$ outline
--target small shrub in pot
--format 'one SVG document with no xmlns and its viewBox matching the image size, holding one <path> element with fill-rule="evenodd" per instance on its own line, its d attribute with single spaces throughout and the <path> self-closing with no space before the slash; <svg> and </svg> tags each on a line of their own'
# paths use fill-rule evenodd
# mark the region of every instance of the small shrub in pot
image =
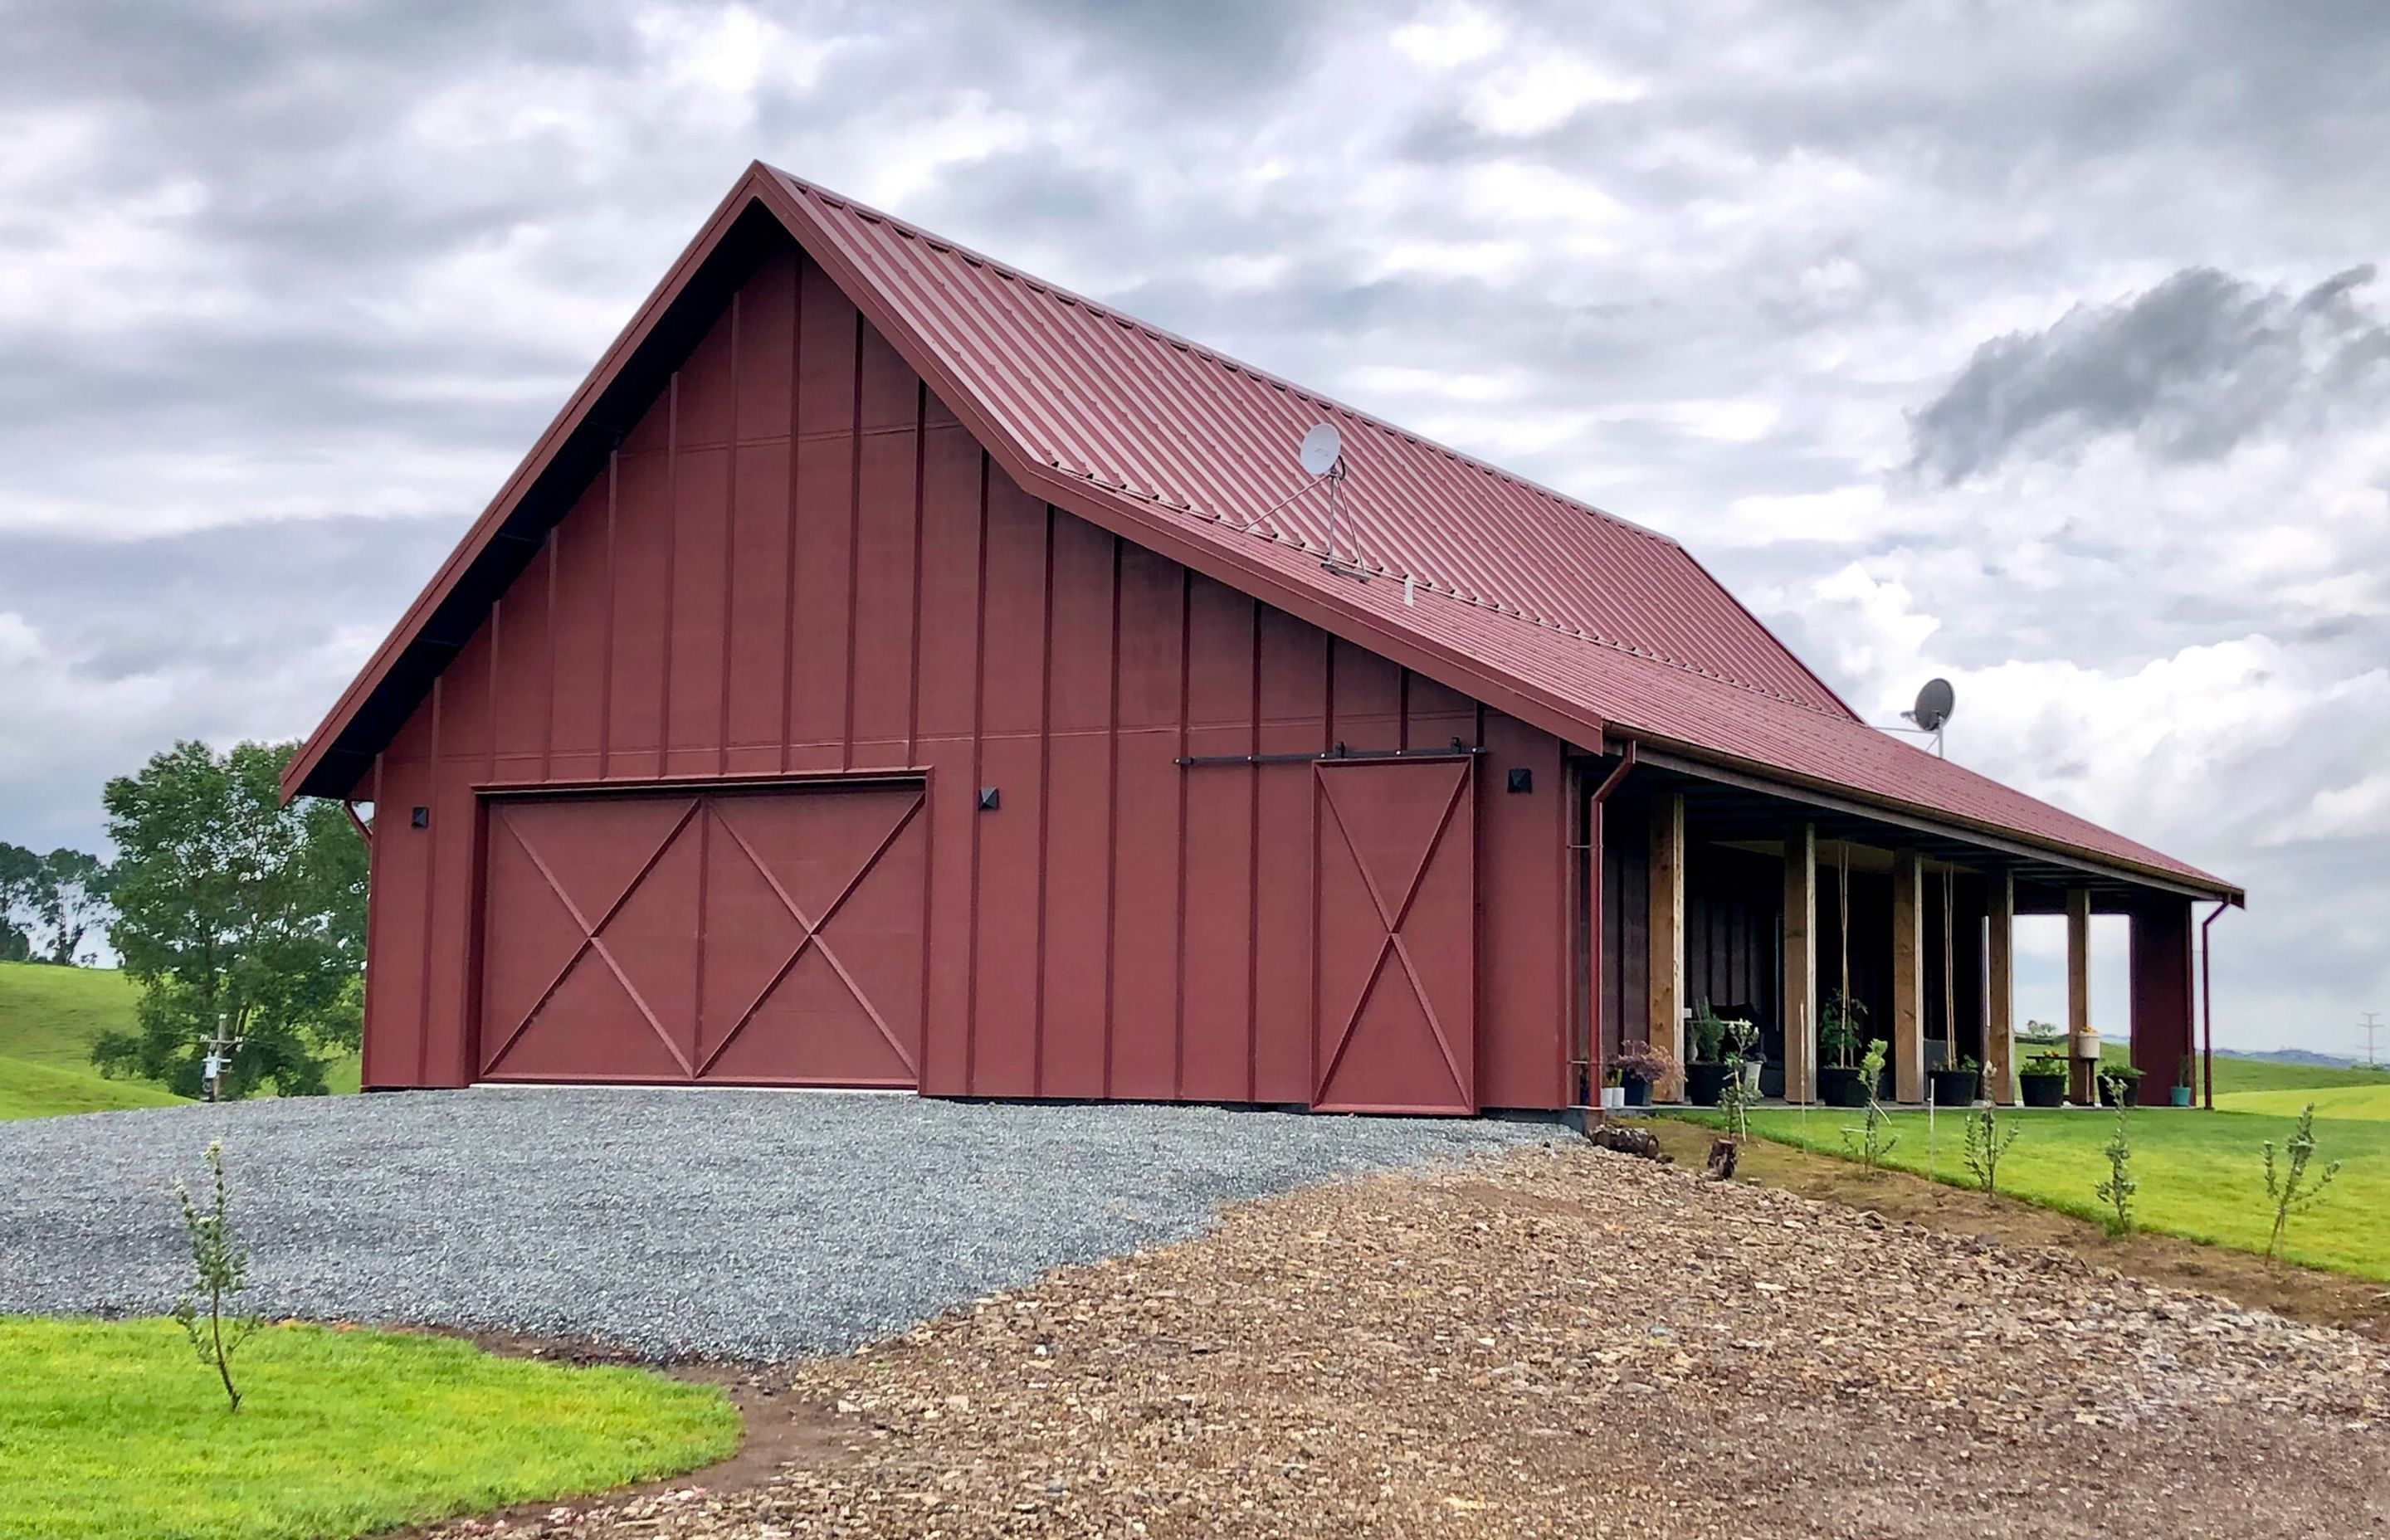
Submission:
<svg viewBox="0 0 2390 1540">
<path fill-rule="evenodd" d="M 1644 1041 L 1624 1045 L 1614 1061 L 1629 1107 L 1648 1106 L 1651 1098 L 1651 1086 L 1668 1082 L 1678 1072 L 1679 1065 L 1671 1054 Z"/>
<path fill-rule="evenodd" d="M 1867 1046 L 1865 1005 L 1839 989 L 1828 998 L 1819 1019 L 1818 1042 L 1826 1062 L 1818 1068 L 1819 1098 L 1831 1106 L 1854 1109 L 1864 1107 L 1874 1088 L 1862 1081 L 1857 1059 Z"/>
<path fill-rule="evenodd" d="M 2025 1106 L 2036 1108 L 2057 1108 L 2063 1104 L 2068 1078 L 2067 1063 L 2063 1054 L 2043 1053 L 2029 1058 L 2019 1075 L 2018 1080 L 2021 1099 Z"/>
</svg>

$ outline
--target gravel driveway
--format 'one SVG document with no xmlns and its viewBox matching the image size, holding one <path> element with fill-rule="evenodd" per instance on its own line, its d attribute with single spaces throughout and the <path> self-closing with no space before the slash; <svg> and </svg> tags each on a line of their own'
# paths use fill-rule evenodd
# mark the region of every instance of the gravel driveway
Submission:
<svg viewBox="0 0 2390 1540">
<path fill-rule="evenodd" d="M 598 1339 L 657 1355 L 765 1359 L 845 1349 L 1052 1268 L 1198 1233 L 1222 1206 L 1349 1174 L 1462 1156 L 1553 1137 L 1537 1124 L 1304 1116 L 1199 1108 L 965 1105 L 892 1096 L 696 1090 L 478 1089 L 115 1112 L 0 1124 L 0 1312 L 152 1314 L 171 1307 L 182 1261 L 172 1179 L 197 1175 L 207 1141 L 223 1138 L 238 1226 L 254 1244 L 251 1301 L 269 1315 L 445 1325 Z"/>
</svg>

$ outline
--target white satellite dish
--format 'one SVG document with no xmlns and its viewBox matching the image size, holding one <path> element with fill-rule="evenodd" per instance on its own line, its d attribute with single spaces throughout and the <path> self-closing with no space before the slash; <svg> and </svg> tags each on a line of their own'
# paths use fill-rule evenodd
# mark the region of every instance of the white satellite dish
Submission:
<svg viewBox="0 0 2390 1540">
<path fill-rule="evenodd" d="M 1341 434 L 1332 423 L 1323 422 L 1312 428 L 1302 440 L 1298 454 L 1303 468 L 1313 477 L 1326 476 L 1335 468 L 1342 456 Z"/>
</svg>

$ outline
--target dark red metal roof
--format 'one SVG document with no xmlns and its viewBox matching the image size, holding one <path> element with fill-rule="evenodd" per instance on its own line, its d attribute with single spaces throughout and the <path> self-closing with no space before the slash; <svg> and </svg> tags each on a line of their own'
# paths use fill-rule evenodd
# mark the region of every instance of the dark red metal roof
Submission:
<svg viewBox="0 0 2390 1540">
<path fill-rule="evenodd" d="M 298 759 L 285 783 L 291 792 L 343 793 L 378 720 L 428 667 L 406 654 L 494 542 L 528 535 L 517 507 L 542 476 L 559 470 L 572 431 L 652 344 L 706 260 L 758 206 L 777 216 L 1022 485 L 1073 511 L 1592 750 L 1610 737 L 1634 737 L 1739 768 L 2124 866 L 2237 899 L 2230 884 L 1869 727 L 1675 541 L 1374 418 L 759 163 L 741 182 Z M 1327 570 L 1327 504 L 1292 453 L 1304 430 L 1323 418 L 1338 423 L 1344 449 L 1338 552 L 1370 573 L 1368 582 Z"/>
</svg>

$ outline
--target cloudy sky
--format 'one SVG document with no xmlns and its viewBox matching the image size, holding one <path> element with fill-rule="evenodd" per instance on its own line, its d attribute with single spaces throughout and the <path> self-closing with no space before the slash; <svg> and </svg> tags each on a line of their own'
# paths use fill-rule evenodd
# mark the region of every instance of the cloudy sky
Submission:
<svg viewBox="0 0 2390 1540">
<path fill-rule="evenodd" d="M 0 840 L 97 844 L 99 783 L 177 737 L 299 736 L 319 714 L 745 163 L 760 157 L 1681 537 L 1860 709 L 1887 723 L 1930 674 L 1958 682 L 1953 756 L 2247 885 L 2253 907 L 2217 925 L 2219 1038 L 2348 1050 L 2358 1012 L 2390 1006 L 2390 282 L 2377 277 L 2390 220 L 2390 9 L 2366 3 L 1891 4 L 1738 0 L 1605 7 L 995 0 L 943 6 L 469 3 L 0 4 Z M 2102 1008 L 2121 995 L 2122 948 L 2102 934 Z M 2022 1009 L 2057 1013 L 2046 965 L 2027 974 Z"/>
</svg>

